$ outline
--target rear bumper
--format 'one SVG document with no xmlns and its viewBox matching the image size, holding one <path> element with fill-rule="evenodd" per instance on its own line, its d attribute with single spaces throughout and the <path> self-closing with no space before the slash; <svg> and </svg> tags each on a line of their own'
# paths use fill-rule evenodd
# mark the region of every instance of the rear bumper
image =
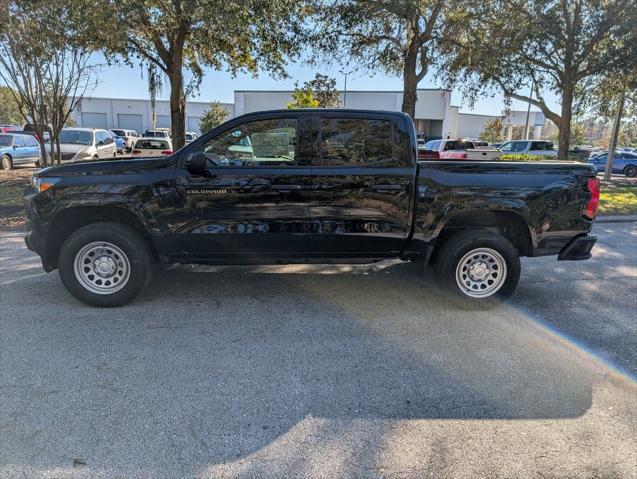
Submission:
<svg viewBox="0 0 637 479">
<path fill-rule="evenodd" d="M 585 234 L 574 238 L 562 248 L 558 257 L 558 261 L 571 260 L 586 260 L 590 258 L 591 254 L 590 252 L 596 242 L 597 238 L 594 236 L 590 236 Z"/>
</svg>

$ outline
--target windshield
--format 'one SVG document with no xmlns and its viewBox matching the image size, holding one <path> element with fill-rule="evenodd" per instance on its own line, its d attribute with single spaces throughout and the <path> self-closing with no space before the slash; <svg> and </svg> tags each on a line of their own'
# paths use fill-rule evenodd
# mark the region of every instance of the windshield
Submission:
<svg viewBox="0 0 637 479">
<path fill-rule="evenodd" d="M 67 144 L 88 145 L 92 145 L 92 133 L 87 131 L 69 130 L 62 130 L 60 134 L 60 143 Z"/>
<path fill-rule="evenodd" d="M 11 146 L 12 144 L 12 136 L 10 135 L 0 135 L 0 146 L 2 147 Z"/>
</svg>

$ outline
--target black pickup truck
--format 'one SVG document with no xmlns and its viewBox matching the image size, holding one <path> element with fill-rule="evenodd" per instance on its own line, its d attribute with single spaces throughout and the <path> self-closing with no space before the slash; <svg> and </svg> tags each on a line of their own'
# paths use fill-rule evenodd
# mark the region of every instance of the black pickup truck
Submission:
<svg viewBox="0 0 637 479">
<path fill-rule="evenodd" d="M 596 239 L 589 235 L 599 199 L 599 184 L 592 166 L 574 163 L 543 162 L 417 161 L 417 143 L 412 119 L 402 113 L 337 109 L 333 110 L 286 110 L 254 113 L 235 118 L 207 133 L 167 158 L 80 162 L 44 169 L 35 173 L 24 197 L 28 219 L 27 246 L 39 254 L 46 272 L 57 268 L 65 287 L 78 299 L 94 306 L 117 306 L 131 301 L 149 281 L 156 263 L 250 264 L 285 263 L 362 263 L 394 258 L 433 264 L 440 283 L 461 303 L 485 308 L 511 296 L 520 277 L 520 256 L 558 255 L 559 260 L 587 260 Z"/>
</svg>

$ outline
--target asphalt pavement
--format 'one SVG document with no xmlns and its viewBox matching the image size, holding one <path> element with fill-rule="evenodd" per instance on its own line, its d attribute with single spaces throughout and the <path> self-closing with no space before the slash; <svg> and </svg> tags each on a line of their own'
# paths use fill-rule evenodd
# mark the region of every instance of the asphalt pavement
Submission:
<svg viewBox="0 0 637 479">
<path fill-rule="evenodd" d="M 450 306 L 433 281 L 421 278 L 413 265 L 393 262 L 372 266 L 174 267 L 157 274 L 149 288 L 132 304 L 118 309 L 94 309 L 77 302 L 64 290 L 56 272 L 43 274 L 37 257 L 24 248 L 21 232 L 0 231 L 0 477 L 79 477 L 262 477 L 460 477 L 561 477 L 637 477 L 637 223 L 605 223 L 594 227 L 599 240 L 588 262 L 558 262 L 553 258 L 524 259 L 520 284 L 510 303 L 493 311 L 460 311 Z"/>
</svg>

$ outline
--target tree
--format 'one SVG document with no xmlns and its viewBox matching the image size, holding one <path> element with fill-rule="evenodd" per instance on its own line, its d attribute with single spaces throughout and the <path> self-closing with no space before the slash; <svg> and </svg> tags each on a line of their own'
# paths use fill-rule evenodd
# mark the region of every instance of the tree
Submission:
<svg viewBox="0 0 637 479">
<path fill-rule="evenodd" d="M 317 73 L 314 79 L 305 83 L 306 87 L 310 89 L 313 97 L 319 104 L 319 108 L 338 108 L 341 106 L 340 95 L 336 87 L 336 79 Z"/>
<path fill-rule="evenodd" d="M 293 101 L 286 104 L 286 109 L 305 108 L 317 108 L 320 106 L 319 101 L 315 99 L 312 90 L 306 87 L 300 88 L 299 89 L 298 84 L 292 94 Z"/>
<path fill-rule="evenodd" d="M 485 123 L 483 131 L 479 134 L 479 139 L 486 141 L 490 143 L 497 143 L 501 142 L 505 139 L 505 135 L 504 130 L 505 130 L 504 123 L 501 117 L 497 117 L 490 120 Z"/>
<path fill-rule="evenodd" d="M 292 102 L 286 104 L 286 108 L 340 108 L 340 96 L 336 86 L 336 80 L 327 76 L 317 73 L 314 79 L 306 82 L 300 88 L 295 82 L 295 89 L 292 94 L 293 98 Z"/>
<path fill-rule="evenodd" d="M 157 110 L 156 106 L 157 102 L 157 96 L 162 93 L 163 85 L 162 73 L 157 68 L 156 64 L 152 62 L 148 62 L 147 67 L 147 75 L 148 89 L 151 106 L 151 128 L 155 130 L 157 121 Z"/>
<path fill-rule="evenodd" d="M 5 86 L 0 86 L 0 123 L 5 124 L 12 124 L 17 125 L 25 122 L 27 120 L 22 117 L 21 113 L 15 98 L 15 93 L 9 88 Z"/>
<path fill-rule="evenodd" d="M 366 70 L 373 71 L 380 69 L 389 74 L 402 76 L 404 93 L 401 110 L 414 118 L 418 83 L 424 78 L 437 56 L 437 50 L 441 42 L 445 41 L 450 25 L 460 21 L 463 16 L 459 0 L 335 0 L 328 5 L 318 0 L 314 11 L 315 23 L 319 26 L 312 43 L 317 46 L 323 57 L 346 64 L 353 63 Z"/>
<path fill-rule="evenodd" d="M 637 66 L 621 74 L 617 74 L 600 79 L 590 98 L 591 113 L 608 121 L 613 118 L 613 125 L 609 142 L 609 150 L 604 175 L 605 181 L 610 181 L 611 177 L 613 160 L 616 146 L 620 143 L 625 145 L 632 143 L 633 137 L 637 137 Z M 637 44 L 637 33 L 634 40 Z M 637 55 L 637 45 L 634 53 Z M 632 131 L 632 135 L 628 132 Z"/>
<path fill-rule="evenodd" d="M 276 76 L 284 76 L 286 60 L 300 53 L 301 45 L 299 39 L 302 32 L 302 5 L 284 0 L 245 0 L 240 2 L 223 0 L 113 0 L 108 3 L 96 2 L 93 10 L 111 9 L 113 29 L 109 31 L 99 24 L 92 25 L 95 37 L 105 37 L 101 42 L 109 58 L 123 57 L 130 64 L 137 59 L 154 64 L 166 75 L 170 89 L 171 126 L 174 148 L 178 149 L 185 144 L 185 114 L 186 96 L 197 89 L 204 75 L 204 67 L 219 69 L 226 68 L 233 73 L 245 71 L 255 74 L 264 69 Z M 192 76 L 187 84 L 183 75 L 186 69 Z M 83 41 L 96 42 L 83 36 Z M 88 20 L 101 16 L 90 15 Z M 76 0 L 66 0 L 70 5 Z"/>
<path fill-rule="evenodd" d="M 216 127 L 226 121 L 229 114 L 228 110 L 218 101 L 214 101 L 210 103 L 210 109 L 205 112 L 199 123 L 200 130 L 202 134 Z"/>
<path fill-rule="evenodd" d="M 527 102 L 538 107 L 559 129 L 559 157 L 565 159 L 568 154 L 571 120 L 578 111 L 576 99 L 582 96 L 599 77 L 623 71 L 636 62 L 636 55 L 632 54 L 631 38 L 634 34 L 634 19 L 637 14 L 637 2 L 629 0 L 494 0 L 487 2 L 475 0 L 468 7 L 467 23 L 459 28 L 453 28 L 453 41 L 446 43 L 444 53 L 450 56 L 446 71 L 447 80 L 463 86 L 465 94 L 471 98 L 496 89 L 511 98 Z M 549 90 L 560 96 L 561 106 L 559 111 L 552 110 L 543 96 Z"/>
<path fill-rule="evenodd" d="M 55 0 L 30 2 L 10 1 L 0 14 L 0 21 L 3 27 L 0 37 L 0 77 L 12 93 L 21 116 L 33 123 L 35 131 L 41 139 L 46 131 L 51 131 L 51 159 L 60 159 L 59 133 L 69 118 L 71 112 L 91 85 L 92 66 L 89 62 L 90 56 L 89 52 L 68 43 L 64 35 L 67 12 L 62 4 Z M 42 160 L 44 165 L 49 164 L 44 143 L 40 142 Z"/>
</svg>

